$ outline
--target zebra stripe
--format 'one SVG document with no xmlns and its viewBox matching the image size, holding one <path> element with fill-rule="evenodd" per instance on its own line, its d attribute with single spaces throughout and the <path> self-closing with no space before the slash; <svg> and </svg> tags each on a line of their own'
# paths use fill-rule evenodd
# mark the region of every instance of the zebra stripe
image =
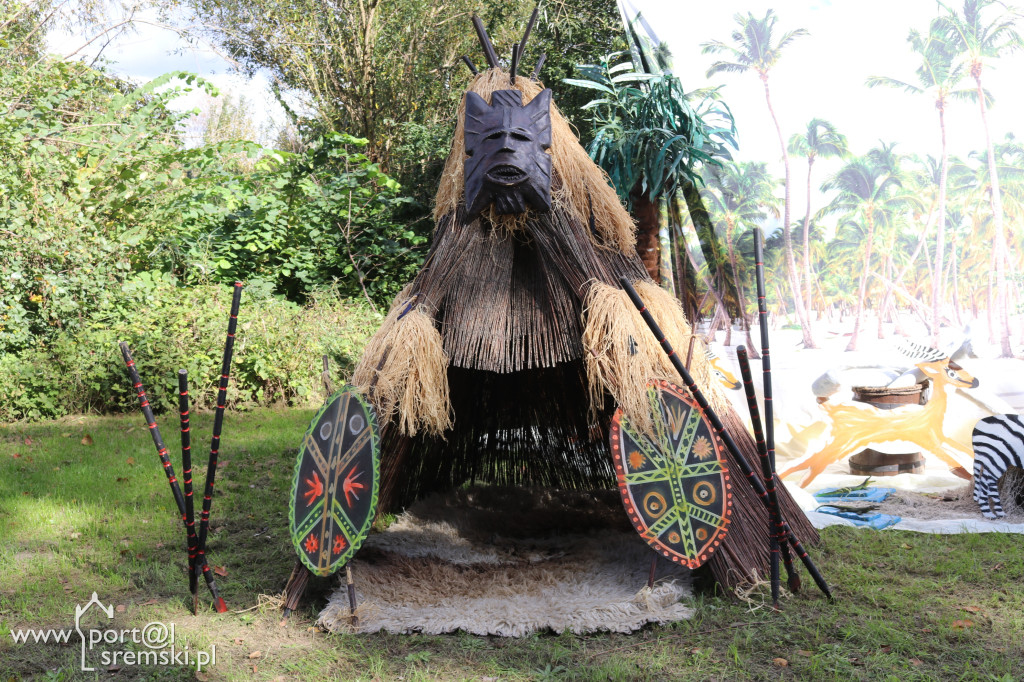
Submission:
<svg viewBox="0 0 1024 682">
<path fill-rule="evenodd" d="M 984 516 L 991 519 L 1005 516 L 999 495 L 998 482 L 1010 467 L 1024 468 L 1024 421 L 1018 414 L 1005 414 L 987 417 L 979 420 L 972 434 L 972 443 L 974 451 L 974 499 Z M 992 502 L 991 509 L 989 503 L 990 497 Z"/>
</svg>

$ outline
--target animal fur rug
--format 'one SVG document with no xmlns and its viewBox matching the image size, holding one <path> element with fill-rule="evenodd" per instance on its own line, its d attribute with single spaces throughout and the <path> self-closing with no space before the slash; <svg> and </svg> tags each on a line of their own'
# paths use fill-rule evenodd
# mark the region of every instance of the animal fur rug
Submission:
<svg viewBox="0 0 1024 682">
<path fill-rule="evenodd" d="M 346 588 L 337 589 L 319 618 L 319 625 L 335 632 L 447 633 L 461 630 L 478 635 L 521 636 L 540 630 L 581 633 L 599 631 L 632 632 L 651 622 L 662 623 L 690 618 L 693 610 L 679 601 L 692 595 L 689 570 L 659 559 L 654 588 L 646 588 L 653 552 L 631 528 L 616 491 L 587 492 L 485 487 L 473 487 L 428 498 L 412 506 L 383 532 L 370 535 L 352 563 L 359 603 L 357 628 L 352 627 Z"/>
</svg>

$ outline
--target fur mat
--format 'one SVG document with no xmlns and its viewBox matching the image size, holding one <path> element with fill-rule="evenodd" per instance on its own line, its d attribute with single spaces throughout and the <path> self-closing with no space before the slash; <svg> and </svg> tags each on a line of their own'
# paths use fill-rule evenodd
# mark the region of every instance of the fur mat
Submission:
<svg viewBox="0 0 1024 682">
<path fill-rule="evenodd" d="M 545 629 L 583 633 L 599 631 L 632 632 L 651 622 L 662 623 L 690 618 L 694 611 L 679 600 L 692 595 L 689 570 L 659 559 L 654 589 L 646 588 L 653 552 L 629 525 L 616 491 L 590 492 L 473 487 L 420 501 L 399 517 L 385 532 L 371 534 L 352 563 L 358 598 L 359 632 L 377 632 L 441 634 L 461 630 L 478 635 L 521 636 Z M 352 632 L 346 588 L 337 589 L 317 623 L 332 632 Z"/>
</svg>

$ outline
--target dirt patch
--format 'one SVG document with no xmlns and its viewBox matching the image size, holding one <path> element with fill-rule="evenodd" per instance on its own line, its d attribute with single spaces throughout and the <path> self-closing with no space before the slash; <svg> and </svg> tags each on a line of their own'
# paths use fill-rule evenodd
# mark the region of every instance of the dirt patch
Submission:
<svg viewBox="0 0 1024 682">
<path fill-rule="evenodd" d="M 909 491 L 897 490 L 893 493 L 873 511 L 907 518 L 929 520 L 962 518 L 983 518 L 977 504 L 973 498 L 973 485 L 967 484 L 961 488 L 943 493 L 921 493 Z M 1024 507 L 1017 504 L 1015 497 L 1023 488 L 1024 476 L 1008 474 L 1001 485 L 1001 500 L 1006 516 L 1003 520 L 1012 523 L 1024 523 Z M 884 480 L 879 480 L 876 485 L 884 488 Z"/>
</svg>

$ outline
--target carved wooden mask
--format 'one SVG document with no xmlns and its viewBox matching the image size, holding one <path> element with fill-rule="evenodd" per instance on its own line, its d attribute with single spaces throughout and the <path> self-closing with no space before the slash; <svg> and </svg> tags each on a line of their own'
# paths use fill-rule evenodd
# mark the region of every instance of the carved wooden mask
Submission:
<svg viewBox="0 0 1024 682">
<path fill-rule="evenodd" d="M 492 203 L 499 214 L 523 213 L 528 205 L 540 211 L 549 211 L 551 206 L 551 156 L 544 152 L 551 146 L 551 130 L 550 113 L 551 89 L 545 89 L 526 105 L 522 105 L 522 93 L 517 90 L 494 91 L 490 105 L 478 94 L 467 91 L 465 117 L 465 152 L 469 158 L 465 161 L 464 170 L 467 219 L 472 219 Z"/>
</svg>

